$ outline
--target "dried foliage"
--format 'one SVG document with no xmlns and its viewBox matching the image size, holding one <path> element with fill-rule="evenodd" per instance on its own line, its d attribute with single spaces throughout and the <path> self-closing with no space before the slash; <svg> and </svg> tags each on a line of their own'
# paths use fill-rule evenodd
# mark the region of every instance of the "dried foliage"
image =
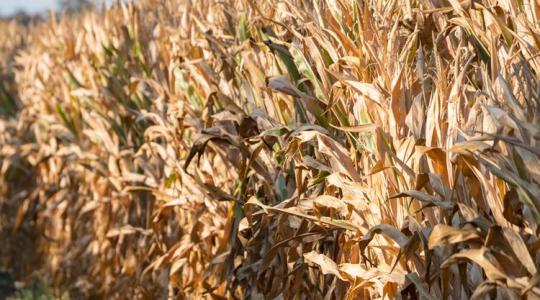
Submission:
<svg viewBox="0 0 540 300">
<path fill-rule="evenodd" d="M 13 231 L 25 228 L 34 234 L 35 253 L 41 257 L 41 274 L 55 286 L 82 297 L 147 298 L 162 296 L 182 298 L 301 298 L 328 299 L 415 298 L 438 299 L 539 297 L 540 147 L 539 75 L 540 71 L 540 6 L 533 0 L 434 1 L 246 0 L 142 0 L 97 12 L 55 19 L 31 27 L 14 62 L 16 111 L 0 120 L 0 170 L 2 201 L 18 208 L 11 216 Z M 10 56 L 2 49 L 2 61 Z"/>
</svg>

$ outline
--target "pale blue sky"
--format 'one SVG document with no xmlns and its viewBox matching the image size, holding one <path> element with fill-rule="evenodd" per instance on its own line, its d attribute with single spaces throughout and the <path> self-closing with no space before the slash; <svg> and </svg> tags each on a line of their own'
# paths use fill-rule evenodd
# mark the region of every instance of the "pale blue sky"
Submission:
<svg viewBox="0 0 540 300">
<path fill-rule="evenodd" d="M 58 0 L 0 0 L 0 15 L 9 15 L 14 13 L 19 10 L 23 10 L 29 13 L 38 13 L 45 12 L 49 9 L 53 8 L 56 9 Z"/>
<path fill-rule="evenodd" d="M 50 9 L 58 10 L 58 0 L 0 0 L 0 15 L 4 16 L 13 14 L 19 10 L 23 10 L 30 14 L 47 12 Z M 111 3 L 113 0 L 106 0 L 107 3 Z M 97 3 L 102 3 L 103 0 L 98 0 Z"/>
</svg>

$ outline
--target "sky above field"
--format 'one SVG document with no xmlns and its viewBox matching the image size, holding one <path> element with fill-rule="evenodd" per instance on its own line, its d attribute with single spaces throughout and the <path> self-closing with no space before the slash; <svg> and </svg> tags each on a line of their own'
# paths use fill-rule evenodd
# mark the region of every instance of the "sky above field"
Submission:
<svg viewBox="0 0 540 300">
<path fill-rule="evenodd" d="M 8 16 L 22 10 L 30 14 L 43 13 L 47 12 L 50 9 L 58 10 L 58 0 L 0 0 L 0 16 Z M 108 3 L 112 2 L 111 0 L 107 0 Z"/>
<path fill-rule="evenodd" d="M 45 12 L 49 9 L 57 9 L 57 0 L 0 0 L 0 15 L 10 15 L 20 10 L 26 11 L 28 13 L 38 13 Z"/>
</svg>

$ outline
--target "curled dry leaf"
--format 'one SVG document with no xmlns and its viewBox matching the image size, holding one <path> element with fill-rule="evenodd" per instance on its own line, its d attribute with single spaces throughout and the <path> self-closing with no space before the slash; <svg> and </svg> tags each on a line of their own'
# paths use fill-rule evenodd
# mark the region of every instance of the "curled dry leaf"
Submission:
<svg viewBox="0 0 540 300">
<path fill-rule="evenodd" d="M 343 278 L 340 273 L 337 265 L 333 260 L 326 256 L 322 254 L 311 251 L 313 252 L 305 253 L 303 256 L 306 261 L 313 263 L 319 266 L 323 274 L 331 274 L 336 276 L 341 279 L 343 279 Z"/>
<path fill-rule="evenodd" d="M 429 237 L 428 244 L 430 250 L 438 246 L 442 246 L 454 244 L 464 242 L 475 239 L 479 239 L 481 237 L 476 230 L 471 228 L 467 229 L 458 229 L 451 226 L 446 225 L 442 224 L 437 224 L 433 229 Z"/>
</svg>

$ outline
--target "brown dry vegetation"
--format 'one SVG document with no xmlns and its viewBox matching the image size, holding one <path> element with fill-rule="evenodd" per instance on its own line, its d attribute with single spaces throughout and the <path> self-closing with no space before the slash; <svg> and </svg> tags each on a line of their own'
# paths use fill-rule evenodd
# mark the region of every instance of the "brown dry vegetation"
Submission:
<svg viewBox="0 0 540 300">
<path fill-rule="evenodd" d="M 12 241 L 3 245 L 1 267 L 15 270 L 20 278 L 38 275 L 60 291 L 69 290 L 71 297 L 144 298 L 299 298 L 328 299 L 414 298 L 439 299 L 539 297 L 540 149 L 539 144 L 540 4 L 532 0 L 466 1 L 448 0 L 360 1 L 326 0 L 219 1 L 215 0 L 141 0 L 136 3 L 35 24 L 26 29 L 12 23 L 0 23 L 2 85 L 0 131 L 0 169 L 1 241 Z"/>
</svg>

